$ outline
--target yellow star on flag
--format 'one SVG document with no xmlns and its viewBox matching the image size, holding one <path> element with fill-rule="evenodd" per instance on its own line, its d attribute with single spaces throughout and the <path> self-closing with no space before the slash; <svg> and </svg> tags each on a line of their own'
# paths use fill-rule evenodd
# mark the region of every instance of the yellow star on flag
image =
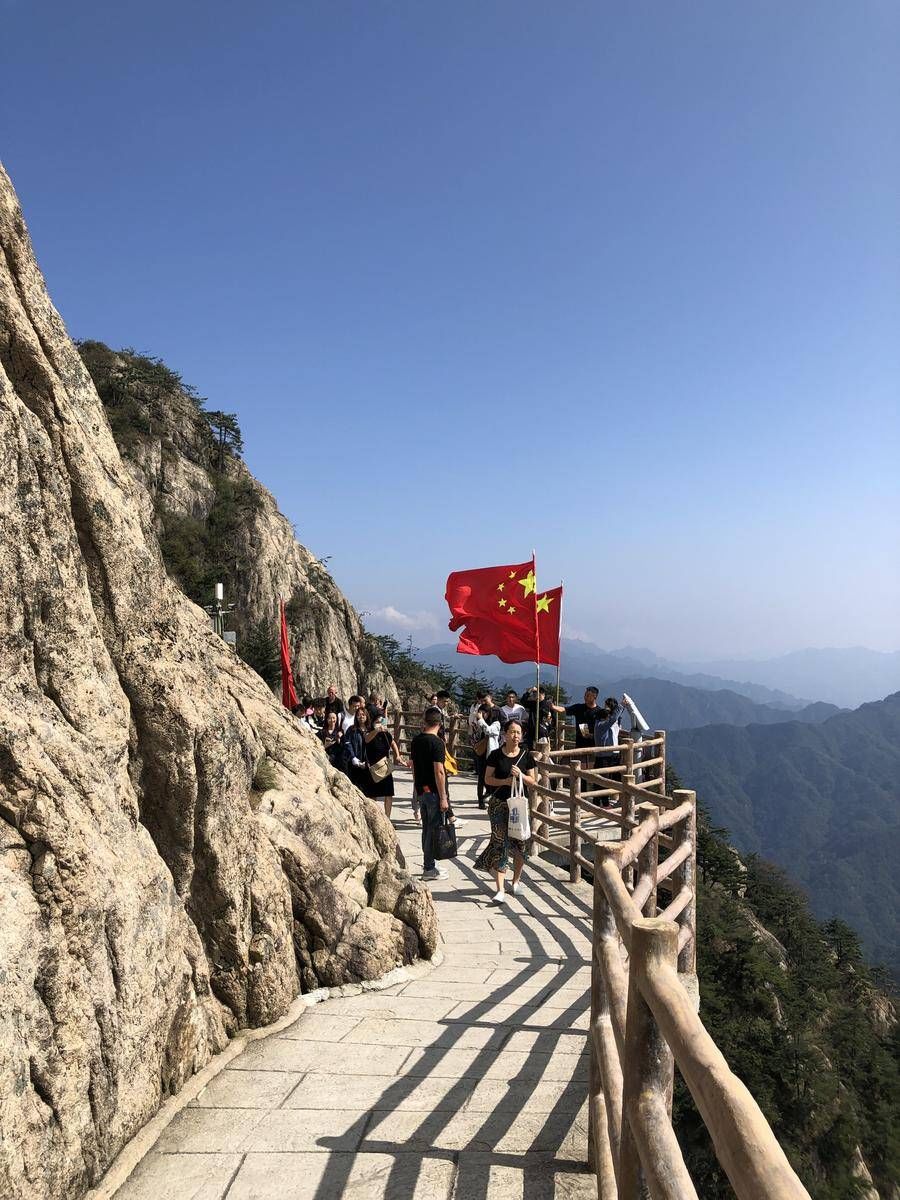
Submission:
<svg viewBox="0 0 900 1200">
<path fill-rule="evenodd" d="M 500 598 L 498 602 L 499 606 L 501 607 L 505 607 L 507 603 L 507 602 L 504 598 Z"/>
<path fill-rule="evenodd" d="M 511 615 L 515 613 L 517 609 L 513 606 L 508 607 L 508 613 Z"/>
<path fill-rule="evenodd" d="M 502 582 L 497 585 L 497 590 L 502 591 L 504 591 L 505 587 L 505 584 L 506 583 Z"/>
<path fill-rule="evenodd" d="M 553 598 L 545 595 L 537 599 L 536 609 L 538 613 L 543 612 L 549 613 L 551 603 Z"/>
<path fill-rule="evenodd" d="M 515 571 L 511 571 L 509 575 L 509 579 L 514 579 L 515 577 Z"/>
<path fill-rule="evenodd" d="M 536 579 L 533 570 L 530 570 L 524 579 L 519 579 L 518 583 L 524 587 L 524 598 L 536 591 Z"/>
</svg>

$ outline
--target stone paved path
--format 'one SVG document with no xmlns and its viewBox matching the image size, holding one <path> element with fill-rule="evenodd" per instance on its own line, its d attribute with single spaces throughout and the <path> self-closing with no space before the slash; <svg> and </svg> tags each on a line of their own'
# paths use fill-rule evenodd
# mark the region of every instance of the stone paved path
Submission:
<svg viewBox="0 0 900 1200">
<path fill-rule="evenodd" d="M 486 879 L 471 866 L 487 835 L 487 819 L 475 808 L 472 784 L 455 781 L 452 794 L 455 809 L 466 822 L 460 832 L 461 852 L 446 881 L 432 884 L 444 938 L 445 961 L 429 975 L 386 990 L 326 1001 L 274 1036 L 252 1043 L 175 1119 L 117 1195 L 116 1200 L 328 1200 L 344 1196 L 368 1200 L 492 1200 L 596 1197 L 596 1185 L 586 1171 L 586 1033 L 588 1014 L 590 888 L 566 883 L 563 871 L 531 858 L 522 892 L 502 907 L 491 904 Z M 393 815 L 410 870 L 421 872 L 421 850 L 408 799 L 399 799 Z M 398 778 L 400 797 L 410 796 L 409 777 Z"/>
</svg>

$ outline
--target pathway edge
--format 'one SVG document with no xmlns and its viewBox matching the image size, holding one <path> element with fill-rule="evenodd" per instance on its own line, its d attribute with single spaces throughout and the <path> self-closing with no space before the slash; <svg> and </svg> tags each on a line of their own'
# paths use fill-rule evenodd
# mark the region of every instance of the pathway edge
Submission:
<svg viewBox="0 0 900 1200">
<path fill-rule="evenodd" d="M 169 1097 L 150 1120 L 123 1146 L 97 1185 L 86 1193 L 82 1200 L 110 1200 L 125 1183 L 171 1122 L 223 1070 L 244 1051 L 248 1043 L 273 1036 L 295 1022 L 306 1010 L 330 999 L 358 995 L 367 991 L 379 991 L 429 974 L 443 963 L 445 954 L 438 948 L 430 960 L 419 959 L 407 966 L 397 966 L 378 979 L 319 989 L 298 996 L 279 1020 L 265 1026 L 239 1030 L 225 1048 L 189 1079 L 176 1095 Z"/>
</svg>

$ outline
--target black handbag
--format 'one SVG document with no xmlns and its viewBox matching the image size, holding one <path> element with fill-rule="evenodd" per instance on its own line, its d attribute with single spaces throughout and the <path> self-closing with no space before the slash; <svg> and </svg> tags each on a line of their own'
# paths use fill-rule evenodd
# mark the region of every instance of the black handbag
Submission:
<svg viewBox="0 0 900 1200">
<path fill-rule="evenodd" d="M 456 857 L 458 853 L 456 830 L 451 820 L 452 812 L 448 809 L 440 814 L 441 820 L 434 828 L 432 836 L 432 852 L 435 860 L 442 860 Z"/>
</svg>

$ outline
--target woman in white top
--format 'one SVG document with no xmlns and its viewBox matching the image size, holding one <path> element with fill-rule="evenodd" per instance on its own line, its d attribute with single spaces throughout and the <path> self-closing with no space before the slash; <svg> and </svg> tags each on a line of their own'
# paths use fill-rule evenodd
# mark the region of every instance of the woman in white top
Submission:
<svg viewBox="0 0 900 1200">
<path fill-rule="evenodd" d="M 477 780 L 477 790 L 478 806 L 482 809 L 486 808 L 484 779 L 487 757 L 500 746 L 501 724 L 497 710 L 487 703 L 483 703 L 479 708 L 472 727 L 473 747 L 482 740 L 486 741 L 485 753 L 475 755 Z"/>
</svg>

